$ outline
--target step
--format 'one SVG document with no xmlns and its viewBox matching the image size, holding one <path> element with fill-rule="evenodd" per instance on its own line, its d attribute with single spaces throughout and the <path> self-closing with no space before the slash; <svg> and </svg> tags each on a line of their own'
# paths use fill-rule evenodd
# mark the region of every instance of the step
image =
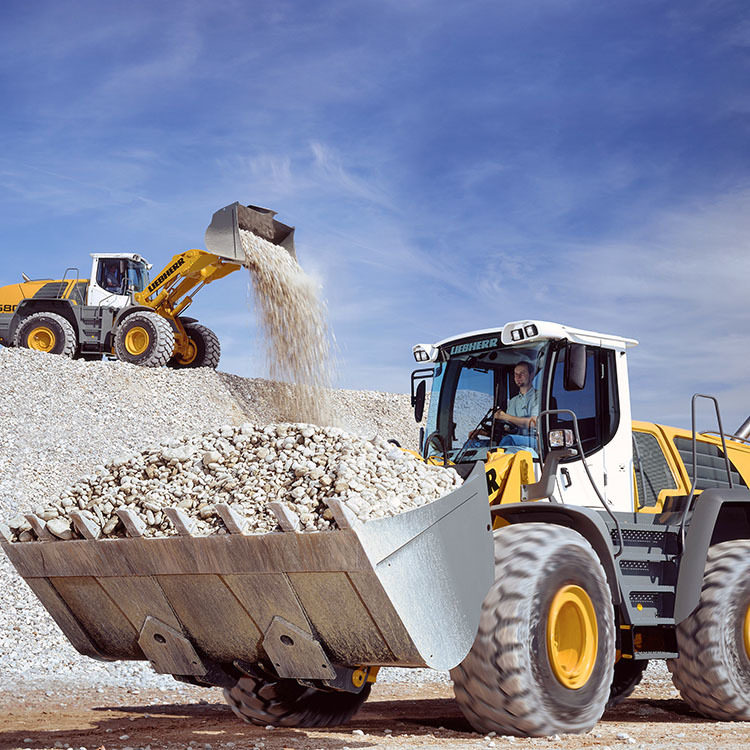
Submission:
<svg viewBox="0 0 750 750">
<path fill-rule="evenodd" d="M 638 555 L 629 555 L 627 554 L 639 548 L 635 546 L 626 546 L 622 554 L 617 559 L 619 563 L 626 562 L 671 562 L 675 561 L 675 555 L 667 553 L 663 551 L 650 551 L 638 552 Z"/>
<path fill-rule="evenodd" d="M 658 617 L 654 616 L 648 617 L 641 617 L 641 613 L 634 609 L 631 613 L 633 620 L 630 624 L 634 627 L 649 626 L 675 626 L 675 621 L 673 617 Z"/>
<path fill-rule="evenodd" d="M 675 593 L 677 588 L 673 585 L 666 585 L 658 584 L 638 586 L 631 586 L 627 585 L 628 581 L 626 578 L 623 582 L 623 591 L 629 594 L 639 593 L 644 594 Z M 638 581 L 631 581 L 634 583 L 638 583 Z"/>
<path fill-rule="evenodd" d="M 647 651 L 639 651 L 634 654 L 633 659 L 636 660 L 663 660 L 667 659 L 678 658 L 679 654 L 677 652 L 659 651 L 655 651 L 651 652 Z"/>
</svg>

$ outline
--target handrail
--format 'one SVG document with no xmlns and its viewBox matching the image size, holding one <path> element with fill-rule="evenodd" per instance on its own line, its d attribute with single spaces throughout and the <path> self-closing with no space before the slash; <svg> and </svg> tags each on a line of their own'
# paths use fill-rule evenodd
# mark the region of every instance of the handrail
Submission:
<svg viewBox="0 0 750 750">
<path fill-rule="evenodd" d="M 80 280 L 80 272 L 78 267 L 69 267 L 65 269 L 62 280 L 63 282 L 66 281 L 68 272 L 71 271 L 75 271 L 76 275 L 76 285 Z"/>
<path fill-rule="evenodd" d="M 729 488 L 733 488 L 730 464 L 726 447 L 726 442 L 722 424 L 719 406 L 716 397 L 704 394 L 697 393 L 692 396 L 691 403 L 692 454 L 692 462 L 693 470 L 691 488 L 680 522 L 679 536 L 680 548 L 684 549 L 686 531 L 685 527 L 687 519 L 695 494 L 697 486 L 697 451 L 696 406 L 697 399 L 702 398 L 713 402 L 719 430 L 717 434 L 721 437 L 722 447 L 727 473 Z"/>
<path fill-rule="evenodd" d="M 613 511 L 610 509 L 595 482 L 588 467 L 580 436 L 577 417 L 573 411 L 568 409 L 548 409 L 540 411 L 537 424 L 539 424 L 542 417 L 552 414 L 569 414 L 572 418 L 577 449 L 580 456 L 583 466 L 591 485 L 603 507 L 614 523 L 618 534 L 619 546 L 618 552 L 614 554 L 615 558 L 619 557 L 624 551 L 624 541 L 621 528 L 618 520 Z M 541 429 L 537 428 L 537 441 L 540 457 L 542 454 L 542 448 Z M 549 433 L 549 420 L 548 425 L 547 433 Z"/>
</svg>

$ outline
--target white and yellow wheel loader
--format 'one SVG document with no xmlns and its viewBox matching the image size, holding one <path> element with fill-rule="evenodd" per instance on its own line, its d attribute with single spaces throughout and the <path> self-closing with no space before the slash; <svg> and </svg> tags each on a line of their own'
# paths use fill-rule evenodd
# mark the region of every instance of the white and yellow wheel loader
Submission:
<svg viewBox="0 0 750 750">
<path fill-rule="evenodd" d="M 198 685 L 223 686 L 228 704 L 243 719 L 260 725 L 321 726 L 345 722 L 364 702 L 380 666 L 423 667 L 451 670 L 458 704 L 475 730 L 525 736 L 588 731 L 609 706 L 631 694 L 650 659 L 666 659 L 684 699 L 703 715 L 722 720 L 750 720 L 750 420 L 736 436 L 704 432 L 679 430 L 631 420 L 627 363 L 631 340 L 540 321 L 522 321 L 414 348 L 422 367 L 411 375 L 416 421 L 422 421 L 427 378 L 432 387 L 420 458 L 452 467 L 465 478 L 463 485 L 441 499 L 394 517 L 360 523 L 339 499 L 327 502 L 339 529 L 328 532 L 247 534 L 228 504 L 215 506 L 227 534 L 196 537 L 177 509 L 166 509 L 178 535 L 146 539 L 127 508 L 117 511 L 128 529 L 126 538 L 100 538 L 101 530 L 78 513 L 75 520 L 79 539 L 54 539 L 39 517 L 27 516 L 38 540 L 2 543 L 3 550 L 80 653 L 104 660 L 148 660 L 155 670 Z M 510 413 L 517 388 L 512 374 L 520 361 L 528 363 L 537 399 L 536 434 L 515 435 L 495 418 L 499 411 Z"/>
<path fill-rule="evenodd" d="M 248 230 L 284 248 L 294 257 L 293 229 L 274 219 L 275 211 L 236 203 L 216 211 L 205 235 L 206 250 L 192 249 L 175 255 L 153 280 L 149 279 L 150 264 L 137 253 L 91 253 L 92 262 L 90 279 L 81 279 L 77 268 L 67 268 L 62 280 L 31 280 L 24 274 L 22 282 L 0 288 L 0 344 L 89 359 L 101 359 L 103 354 L 113 355 L 123 361 L 147 367 L 218 367 L 220 355 L 220 343 L 215 333 L 194 319 L 183 315 L 198 291 L 207 284 L 224 277 L 247 264 L 239 233 L 240 229 Z"/>
</svg>

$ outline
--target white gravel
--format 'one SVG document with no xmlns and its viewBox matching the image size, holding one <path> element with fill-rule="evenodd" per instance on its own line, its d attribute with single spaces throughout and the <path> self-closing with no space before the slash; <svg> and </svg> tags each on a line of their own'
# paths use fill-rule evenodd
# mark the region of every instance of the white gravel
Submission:
<svg viewBox="0 0 750 750">
<path fill-rule="evenodd" d="M 57 498 L 34 509 L 39 524 L 45 521 L 45 532 L 65 541 L 76 537 L 127 536 L 120 513 L 129 512 L 129 522 L 144 538 L 177 535 L 176 513 L 195 535 L 226 534 L 236 525 L 246 533 L 267 533 L 282 530 L 281 521 L 296 530 L 309 532 L 329 530 L 338 526 L 330 502 L 339 501 L 361 521 L 392 516 L 433 501 L 455 489 L 463 481 L 455 471 L 426 463 L 377 436 L 366 441 L 338 428 L 296 423 L 273 423 L 264 427 L 246 423 L 238 427 L 231 425 L 145 451 L 128 459 L 111 462 L 75 482 Z M 28 519 L 20 514 L 7 521 L 16 542 L 33 542 L 37 538 Z M 221 510 L 232 514 L 227 526 Z"/>
<path fill-rule="evenodd" d="M 88 362 L 54 357 L 29 350 L 0 348 L 0 380 L 4 385 L 0 413 L 0 518 L 28 511 L 60 493 L 76 479 L 91 472 L 93 467 L 168 441 L 250 421 L 261 425 L 279 421 L 277 394 L 287 386 L 259 379 L 249 379 L 205 369 L 177 370 L 142 368 L 116 361 Z M 334 425 L 366 439 L 379 435 L 397 440 L 406 447 L 416 447 L 417 431 L 407 395 L 343 390 L 331 393 L 335 411 Z"/>
</svg>

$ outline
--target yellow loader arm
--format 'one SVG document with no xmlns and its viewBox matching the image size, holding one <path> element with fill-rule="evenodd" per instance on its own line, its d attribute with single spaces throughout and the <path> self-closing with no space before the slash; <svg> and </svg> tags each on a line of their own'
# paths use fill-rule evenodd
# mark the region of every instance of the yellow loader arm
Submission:
<svg viewBox="0 0 750 750">
<path fill-rule="evenodd" d="M 234 203 L 215 212 L 205 235 L 206 250 L 193 249 L 174 255 L 170 262 L 159 272 L 145 290 L 134 294 L 135 301 L 139 304 L 152 309 L 160 315 L 170 320 L 175 330 L 175 355 L 187 357 L 190 351 L 190 342 L 179 317 L 192 303 L 194 295 L 205 285 L 228 275 L 247 263 L 241 241 L 240 229 L 249 231 L 285 249 L 296 259 L 293 237 L 294 229 L 273 219 L 276 212 L 268 209 Z"/>
<path fill-rule="evenodd" d="M 242 267 L 238 263 L 230 262 L 212 253 L 203 250 L 193 249 L 175 255 L 144 291 L 135 293 L 134 298 L 137 303 L 151 308 L 164 317 L 174 320 L 193 302 L 192 295 L 205 285 L 217 279 L 222 278 Z"/>
</svg>

